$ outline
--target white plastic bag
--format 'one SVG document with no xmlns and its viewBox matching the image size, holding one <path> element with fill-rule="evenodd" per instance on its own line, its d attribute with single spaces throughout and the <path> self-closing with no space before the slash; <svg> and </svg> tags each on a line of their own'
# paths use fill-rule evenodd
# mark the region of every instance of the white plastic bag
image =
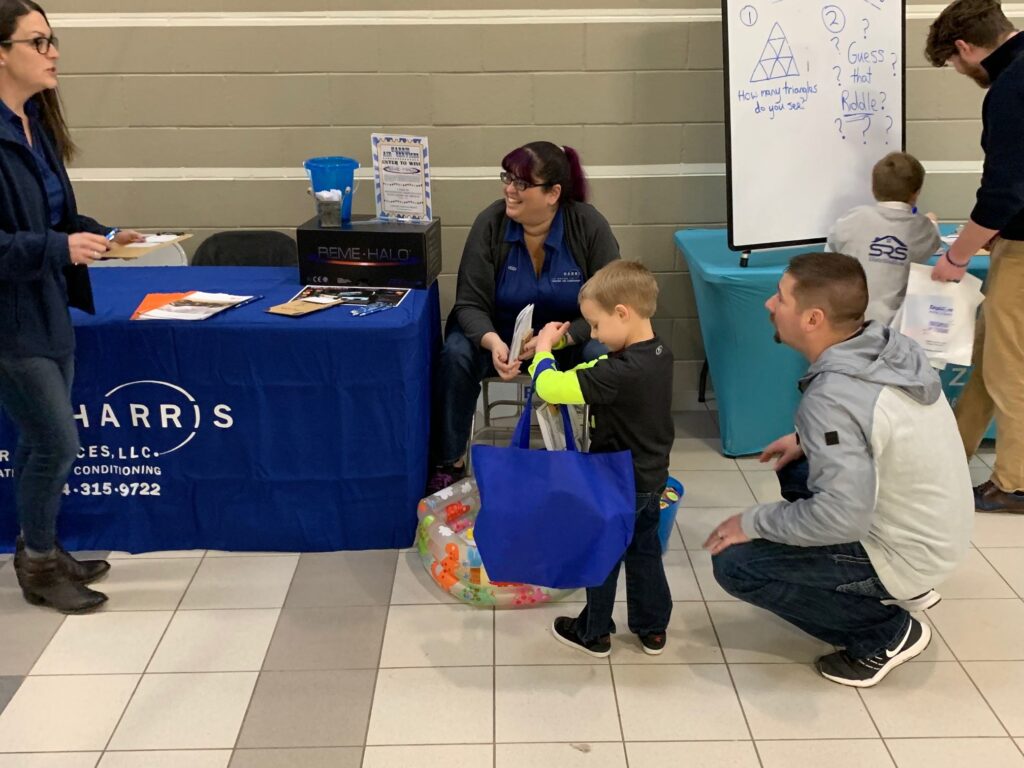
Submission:
<svg viewBox="0 0 1024 768">
<path fill-rule="evenodd" d="M 984 298 L 981 292 L 982 281 L 966 273 L 960 282 L 940 282 L 931 280 L 932 266 L 914 263 L 910 268 L 909 280 L 905 300 L 897 319 L 899 330 L 922 345 L 934 368 L 944 368 L 947 364 L 967 366 L 971 365 L 977 310 Z"/>
</svg>

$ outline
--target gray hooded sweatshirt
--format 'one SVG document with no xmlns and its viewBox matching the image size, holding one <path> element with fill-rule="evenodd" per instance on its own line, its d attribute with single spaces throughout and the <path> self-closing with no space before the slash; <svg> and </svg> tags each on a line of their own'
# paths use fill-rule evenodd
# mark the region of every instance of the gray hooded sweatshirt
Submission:
<svg viewBox="0 0 1024 768">
<path fill-rule="evenodd" d="M 803 397 L 796 416 L 796 431 L 809 464 L 809 499 L 758 505 L 746 511 L 741 520 L 746 536 L 798 546 L 821 546 L 859 541 L 863 545 L 883 585 L 894 598 L 908 599 L 940 584 L 967 553 L 973 523 L 974 505 L 969 468 L 951 409 L 942 393 L 940 382 L 921 348 L 913 341 L 885 325 L 871 321 L 860 334 L 825 351 L 799 382 Z"/>
<path fill-rule="evenodd" d="M 909 278 L 910 264 L 926 262 L 942 244 L 935 224 L 924 215 L 911 212 L 911 205 L 894 203 L 879 203 L 854 208 L 837 221 L 828 237 L 827 250 L 849 255 L 858 259 L 864 268 L 868 284 L 869 304 L 865 314 L 866 319 L 891 324 L 905 297 Z"/>
</svg>

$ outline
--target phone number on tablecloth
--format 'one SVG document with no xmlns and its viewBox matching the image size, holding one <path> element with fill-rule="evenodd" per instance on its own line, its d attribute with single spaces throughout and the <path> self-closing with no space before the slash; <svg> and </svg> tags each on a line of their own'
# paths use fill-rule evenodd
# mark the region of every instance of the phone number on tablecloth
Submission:
<svg viewBox="0 0 1024 768">
<path fill-rule="evenodd" d="M 161 496 L 161 487 L 159 483 L 137 482 L 129 483 L 93 482 L 91 483 L 82 483 L 74 485 L 66 484 L 63 490 L 64 495 L 103 496 L 118 495 L 122 497 L 137 496 Z"/>
</svg>

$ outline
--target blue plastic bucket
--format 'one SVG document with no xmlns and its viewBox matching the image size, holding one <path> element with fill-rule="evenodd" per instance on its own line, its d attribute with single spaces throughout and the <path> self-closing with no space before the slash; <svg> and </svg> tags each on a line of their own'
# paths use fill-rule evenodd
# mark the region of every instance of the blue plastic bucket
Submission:
<svg viewBox="0 0 1024 768">
<path fill-rule="evenodd" d="M 684 494 L 684 487 L 676 478 L 669 477 L 660 502 L 659 536 L 663 553 L 668 550 L 669 542 L 673 532 L 679 504 Z"/>
<path fill-rule="evenodd" d="M 348 222 L 351 218 L 351 212 L 355 170 L 359 167 L 359 162 L 351 158 L 340 156 L 310 158 L 304 161 L 303 165 L 309 175 L 314 194 L 335 189 L 341 193 L 340 210 L 340 222 Z M 321 216 L 323 225 L 323 214 L 318 204 L 318 212 Z"/>
</svg>

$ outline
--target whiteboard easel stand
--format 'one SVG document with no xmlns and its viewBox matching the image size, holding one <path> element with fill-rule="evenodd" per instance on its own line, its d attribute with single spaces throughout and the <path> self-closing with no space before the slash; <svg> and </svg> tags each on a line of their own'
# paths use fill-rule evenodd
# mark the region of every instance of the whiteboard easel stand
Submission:
<svg viewBox="0 0 1024 768">
<path fill-rule="evenodd" d="M 747 268 L 749 265 L 749 259 L 751 254 L 751 250 L 743 250 L 741 254 L 739 262 L 739 266 L 742 268 Z"/>
</svg>

